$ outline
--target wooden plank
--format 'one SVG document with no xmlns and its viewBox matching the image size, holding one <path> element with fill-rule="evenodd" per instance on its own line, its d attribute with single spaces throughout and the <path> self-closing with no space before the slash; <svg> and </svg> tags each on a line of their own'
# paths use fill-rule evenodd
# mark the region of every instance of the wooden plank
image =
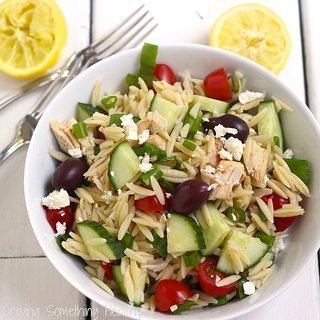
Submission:
<svg viewBox="0 0 320 320">
<path fill-rule="evenodd" d="M 0 272 L 1 276 L 0 287 L 0 295 L 1 299 L 0 306 L 0 319 L 12 320 L 23 319 L 28 319 L 32 320 L 39 319 L 43 320 L 48 319 L 85 319 L 87 312 L 85 298 L 64 279 L 54 268 L 47 258 L 20 258 L 16 259 L 0 259 Z"/>
<path fill-rule="evenodd" d="M 37 243 L 29 222 L 24 202 L 23 183 L 24 162 L 26 154 L 26 147 L 5 162 L 0 168 L 0 206 L 1 218 L 0 231 L 2 242 L 6 244 L 0 246 L 0 257 L 36 256 L 43 255 L 42 251 Z M 63 53 L 61 63 L 75 50 L 88 45 L 90 28 L 90 0 L 71 0 L 67 1 L 59 0 L 57 1 L 64 13 L 66 18 L 68 29 L 68 41 Z M 31 109 L 40 93 L 35 93 L 22 98 L 1 112 L 0 121 L 0 151 L 13 139 L 17 122 Z M 19 87 L 22 82 L 0 73 L 0 97 L 13 88 Z M 74 8 L 77 7 L 77 18 L 75 15 Z"/>
</svg>

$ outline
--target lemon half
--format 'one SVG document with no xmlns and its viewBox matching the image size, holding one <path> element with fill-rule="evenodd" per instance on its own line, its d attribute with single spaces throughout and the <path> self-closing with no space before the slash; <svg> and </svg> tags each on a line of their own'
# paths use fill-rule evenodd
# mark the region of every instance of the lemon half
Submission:
<svg viewBox="0 0 320 320">
<path fill-rule="evenodd" d="M 285 24 L 281 18 L 274 12 L 268 8 L 258 4 L 253 3 L 235 6 L 223 13 L 214 24 L 211 30 L 210 37 L 210 45 L 231 51 L 246 57 L 265 67 L 274 73 L 279 73 L 285 65 L 288 59 L 290 53 L 291 43 L 289 34 Z"/>
<path fill-rule="evenodd" d="M 37 76 L 43 73 L 57 62 L 61 50 L 66 41 L 67 35 L 66 23 L 63 15 L 60 9 L 53 0 L 8 0 L 0 3 L 0 70 L 12 76 L 20 78 L 25 78 Z"/>
</svg>

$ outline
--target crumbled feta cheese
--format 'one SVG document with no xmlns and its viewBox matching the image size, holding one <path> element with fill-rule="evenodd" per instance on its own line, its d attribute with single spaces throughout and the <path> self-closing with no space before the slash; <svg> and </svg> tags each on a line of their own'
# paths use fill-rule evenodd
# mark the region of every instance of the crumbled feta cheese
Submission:
<svg viewBox="0 0 320 320">
<path fill-rule="evenodd" d="M 216 169 L 210 165 L 206 165 L 205 169 L 203 170 L 207 173 L 210 174 L 214 174 L 216 171 Z"/>
<path fill-rule="evenodd" d="M 223 147 L 218 153 L 221 159 L 226 159 L 232 161 L 233 159 L 232 154 L 224 149 Z"/>
<path fill-rule="evenodd" d="M 66 224 L 64 221 L 63 224 L 61 222 L 57 222 L 56 225 L 56 231 L 57 231 L 54 235 L 55 237 L 59 237 L 57 236 L 62 235 L 66 233 Z"/>
<path fill-rule="evenodd" d="M 247 295 L 251 295 L 255 293 L 255 287 L 253 283 L 254 282 L 248 281 L 246 282 L 244 282 L 243 285 L 244 293 Z"/>
<path fill-rule="evenodd" d="M 266 183 L 270 180 L 266 174 L 264 177 L 263 183 L 266 184 L 268 184 Z"/>
<path fill-rule="evenodd" d="M 48 195 L 48 196 L 43 198 L 42 201 L 42 205 L 46 206 L 50 209 L 59 209 L 70 205 L 70 201 L 69 196 L 66 190 L 62 189 L 60 189 L 60 191 L 55 190 Z"/>
<path fill-rule="evenodd" d="M 78 221 L 81 222 L 83 222 L 84 221 L 82 217 L 78 217 Z"/>
<path fill-rule="evenodd" d="M 202 118 L 203 122 L 209 122 L 209 119 L 206 117 L 204 117 Z"/>
<path fill-rule="evenodd" d="M 238 139 L 233 137 L 230 137 L 230 138 L 226 140 L 224 144 L 224 148 L 231 154 L 234 160 L 240 161 L 243 153 L 243 146 L 242 142 Z"/>
<path fill-rule="evenodd" d="M 248 90 L 239 94 L 239 101 L 241 104 L 245 104 L 254 100 L 258 99 L 262 99 L 264 98 L 264 94 L 259 92 L 253 92 Z"/>
<path fill-rule="evenodd" d="M 68 152 L 69 155 L 74 158 L 81 158 L 83 156 L 82 152 L 80 148 L 75 148 L 73 149 L 69 149 Z"/>
<path fill-rule="evenodd" d="M 172 305 L 170 308 L 171 312 L 173 312 L 177 310 L 178 308 L 178 306 L 176 305 Z"/>
<path fill-rule="evenodd" d="M 141 172 L 145 173 L 149 171 L 153 168 L 153 166 L 150 162 L 150 155 L 146 153 L 145 154 L 141 161 L 141 164 L 139 164 L 139 168 Z"/>
<path fill-rule="evenodd" d="M 110 171 L 110 174 L 113 178 L 115 174 L 114 171 Z"/>
<path fill-rule="evenodd" d="M 214 183 L 210 185 L 209 186 L 207 189 L 207 191 L 210 191 L 216 188 L 218 185 L 217 183 Z"/>
<path fill-rule="evenodd" d="M 126 134 L 126 138 L 129 140 L 138 140 L 138 128 L 136 124 L 133 120 L 133 115 L 131 114 L 126 114 L 128 115 L 124 115 L 120 118 L 121 124 L 125 130 Z"/>
<path fill-rule="evenodd" d="M 234 128 L 229 128 L 222 126 L 224 125 L 218 124 L 220 125 L 215 126 L 214 130 L 215 132 L 215 137 L 218 138 L 225 136 L 228 132 L 229 133 L 233 135 L 234 135 L 238 133 L 238 130 Z"/>
<path fill-rule="evenodd" d="M 123 194 L 122 193 L 121 189 L 118 189 L 117 191 L 119 196 Z"/>
<path fill-rule="evenodd" d="M 166 198 L 168 199 L 173 195 L 171 193 L 165 193 Z"/>
<path fill-rule="evenodd" d="M 285 248 L 284 242 L 282 238 L 277 238 L 272 248 L 272 251 L 276 254 L 277 254 Z"/>
<path fill-rule="evenodd" d="M 232 219 L 235 223 L 237 221 L 237 217 L 236 216 L 234 213 L 231 213 Z"/>
<path fill-rule="evenodd" d="M 112 196 L 112 191 L 107 191 L 107 196 Z"/>
<path fill-rule="evenodd" d="M 293 151 L 291 149 L 287 149 L 283 154 L 284 159 L 285 158 L 292 159 L 294 155 Z"/>
<path fill-rule="evenodd" d="M 143 132 L 138 136 L 139 144 L 140 145 L 144 143 L 149 139 L 150 135 L 150 131 L 148 130 L 143 130 Z"/>
</svg>

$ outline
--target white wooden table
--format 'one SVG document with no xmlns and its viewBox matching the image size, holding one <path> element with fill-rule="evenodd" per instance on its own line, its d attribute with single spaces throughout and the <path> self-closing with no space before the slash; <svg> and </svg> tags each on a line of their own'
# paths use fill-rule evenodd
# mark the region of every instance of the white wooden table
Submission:
<svg viewBox="0 0 320 320">
<path fill-rule="evenodd" d="M 1 214 L 0 233 L 0 320 L 19 319 L 109 319 L 116 317 L 86 298 L 67 283 L 53 267 L 44 255 L 35 238 L 29 223 L 24 202 L 23 189 L 23 174 L 26 149 L 20 151 L 0 167 L 0 210 Z M 182 42 L 207 43 L 209 30 L 215 18 L 223 11 L 233 5 L 248 1 L 224 0 L 171 1 L 115 0 L 111 1 L 101 0 L 57 0 L 67 19 L 69 35 L 68 43 L 64 53 L 65 58 L 75 49 L 80 49 L 99 37 L 141 3 L 145 2 L 159 24 L 155 32 L 151 34 L 147 40 L 157 44 Z M 320 28 L 318 16 L 320 10 L 318 0 L 282 0 L 259 0 L 258 2 L 269 6 L 285 20 L 292 38 L 292 49 L 290 58 L 284 70 L 279 76 L 301 97 L 308 100 L 312 110 L 320 122 L 320 96 L 316 84 L 320 82 L 318 58 L 320 52 L 319 39 L 314 38 Z M 265 306 L 247 315 L 237 318 L 237 320 L 265 319 L 286 320 L 320 320 L 319 271 L 316 256 L 307 267 L 302 275 L 287 291 Z M 40 93 L 35 93 L 21 99 L 0 113 L 0 150 L 13 138 L 16 123 L 32 106 Z M 11 89 L 18 87 L 23 83 L 0 74 L 0 97 Z M 301 44 L 301 39 L 305 40 L 305 51 Z M 303 64 L 303 54 L 307 62 Z M 300 32 L 303 25 L 304 33 Z M 116 319 L 126 319 L 121 316 Z"/>
</svg>

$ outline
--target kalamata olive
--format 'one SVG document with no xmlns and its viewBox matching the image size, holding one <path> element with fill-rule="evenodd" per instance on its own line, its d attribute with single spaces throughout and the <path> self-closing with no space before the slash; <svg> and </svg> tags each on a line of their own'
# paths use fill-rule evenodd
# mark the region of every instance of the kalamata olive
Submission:
<svg viewBox="0 0 320 320">
<path fill-rule="evenodd" d="M 210 118 L 209 121 L 203 122 L 202 124 L 203 128 L 207 131 L 211 129 L 214 130 L 215 127 L 220 124 L 227 128 L 234 128 L 238 130 L 238 133 L 233 135 L 233 134 L 228 133 L 224 136 L 228 139 L 230 137 L 238 138 L 240 140 L 244 143 L 246 140 L 249 134 L 249 128 L 245 121 L 240 118 L 240 117 L 230 114 L 226 114 L 219 117 Z"/>
<path fill-rule="evenodd" d="M 82 184 L 84 179 L 83 174 L 87 171 L 88 167 L 84 160 L 75 158 L 70 158 L 59 165 L 55 171 L 52 178 L 52 184 L 55 189 L 59 190 L 62 188 L 68 191 L 72 191 L 78 187 Z"/>
<path fill-rule="evenodd" d="M 202 181 L 192 179 L 184 182 L 179 185 L 174 191 L 172 195 L 169 199 L 169 210 L 175 212 L 182 214 L 188 214 L 196 210 L 200 209 L 203 204 L 207 201 L 210 193 L 208 190 L 209 185 Z"/>
</svg>

